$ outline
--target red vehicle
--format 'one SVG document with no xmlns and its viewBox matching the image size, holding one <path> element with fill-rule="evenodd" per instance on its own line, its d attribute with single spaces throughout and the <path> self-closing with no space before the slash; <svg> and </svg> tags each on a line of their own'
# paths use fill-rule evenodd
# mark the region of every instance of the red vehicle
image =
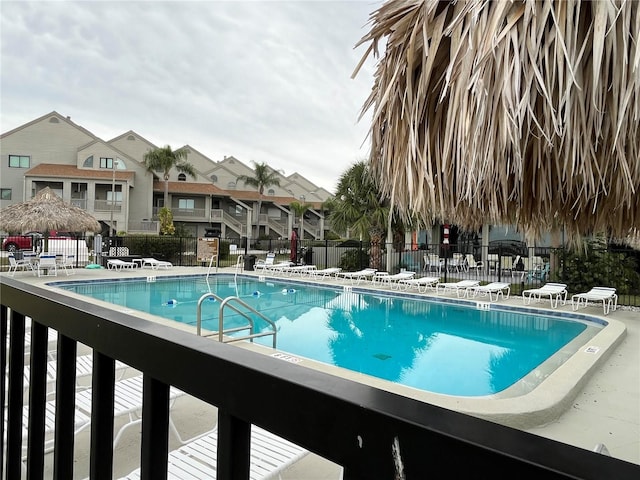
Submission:
<svg viewBox="0 0 640 480">
<path fill-rule="evenodd" d="M 41 241 L 45 236 L 39 232 L 28 232 L 22 235 L 15 235 L 6 237 L 2 243 L 2 249 L 9 252 L 14 252 L 20 250 L 37 250 L 40 245 Z M 74 238 L 69 232 L 61 232 L 51 231 L 48 238 Z"/>
</svg>

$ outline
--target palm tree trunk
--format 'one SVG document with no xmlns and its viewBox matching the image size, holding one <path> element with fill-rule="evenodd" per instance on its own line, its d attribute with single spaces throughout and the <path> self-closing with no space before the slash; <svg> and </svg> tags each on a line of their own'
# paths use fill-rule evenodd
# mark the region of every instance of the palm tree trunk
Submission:
<svg viewBox="0 0 640 480">
<path fill-rule="evenodd" d="M 380 269 L 382 264 L 382 245 L 383 229 L 377 226 L 372 226 L 369 233 L 371 243 L 370 252 L 370 268 Z"/>
</svg>

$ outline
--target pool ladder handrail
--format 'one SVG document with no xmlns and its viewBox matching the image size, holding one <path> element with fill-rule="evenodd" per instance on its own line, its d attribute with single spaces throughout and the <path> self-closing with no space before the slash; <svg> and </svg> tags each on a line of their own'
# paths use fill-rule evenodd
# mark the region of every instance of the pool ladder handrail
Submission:
<svg viewBox="0 0 640 480">
<path fill-rule="evenodd" d="M 201 325 L 202 321 L 201 317 L 202 307 L 202 303 L 208 298 L 213 298 L 220 303 L 219 312 L 219 328 L 217 332 L 218 336 L 218 340 L 222 343 L 227 343 L 249 339 L 252 343 L 254 338 L 262 337 L 272 335 L 273 337 L 273 348 L 276 349 L 277 337 L 277 328 L 275 322 L 271 320 L 256 310 L 238 297 L 236 296 L 231 296 L 224 299 L 214 293 L 210 292 L 202 295 L 198 301 L 197 308 L 197 335 L 201 336 L 202 330 Z M 224 310 L 226 306 L 247 319 L 249 326 L 244 326 L 224 329 Z M 273 331 L 267 332 L 254 333 L 255 323 L 248 313 L 241 310 L 229 302 L 234 302 L 239 304 L 268 323 L 272 327 Z M 252 333 L 239 337 L 232 337 L 225 339 L 223 335 L 244 330 L 248 330 Z"/>
</svg>

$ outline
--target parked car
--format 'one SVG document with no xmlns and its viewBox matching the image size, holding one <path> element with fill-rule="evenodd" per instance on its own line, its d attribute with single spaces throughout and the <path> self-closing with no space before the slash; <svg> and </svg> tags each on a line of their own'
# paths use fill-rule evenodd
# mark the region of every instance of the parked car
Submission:
<svg viewBox="0 0 640 480">
<path fill-rule="evenodd" d="M 9 252 L 13 252 L 21 250 L 37 250 L 44 235 L 40 232 L 28 232 L 22 235 L 13 235 L 5 238 L 2 243 L 2 249 Z M 49 238 L 67 239 L 75 237 L 71 233 L 67 232 L 50 231 Z"/>
</svg>

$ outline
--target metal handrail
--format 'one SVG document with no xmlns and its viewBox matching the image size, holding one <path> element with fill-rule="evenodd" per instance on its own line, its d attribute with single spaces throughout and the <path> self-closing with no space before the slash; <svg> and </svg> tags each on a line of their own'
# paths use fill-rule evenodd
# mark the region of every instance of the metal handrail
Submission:
<svg viewBox="0 0 640 480">
<path fill-rule="evenodd" d="M 202 303 L 208 298 L 213 298 L 220 303 L 219 312 L 219 329 L 217 332 L 220 343 L 228 343 L 248 339 L 252 341 L 256 338 L 271 335 L 273 335 L 273 348 L 276 348 L 277 338 L 277 329 L 275 323 L 236 296 L 233 296 L 223 299 L 215 293 L 210 292 L 202 295 L 198 301 L 197 306 L 197 320 L 196 327 L 198 336 L 201 336 L 202 330 L 201 323 Z M 249 323 L 249 326 L 236 327 L 224 330 L 224 308 L 227 307 L 246 318 Z M 271 332 L 254 333 L 254 321 L 248 314 L 235 306 L 230 304 L 231 301 L 237 302 L 252 313 L 258 316 L 266 322 L 272 327 L 273 331 Z M 251 334 L 240 337 L 235 337 L 225 340 L 223 338 L 225 334 L 249 329 Z"/>
</svg>

